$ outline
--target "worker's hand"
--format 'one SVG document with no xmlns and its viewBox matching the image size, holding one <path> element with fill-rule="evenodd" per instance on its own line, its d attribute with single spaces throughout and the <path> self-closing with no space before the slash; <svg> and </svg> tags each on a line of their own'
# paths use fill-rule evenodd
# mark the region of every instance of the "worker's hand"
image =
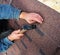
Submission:
<svg viewBox="0 0 60 55">
<path fill-rule="evenodd" d="M 20 30 L 16 30 L 12 32 L 8 37 L 9 40 L 11 41 L 21 39 L 21 37 L 25 34 L 20 34 Z"/>
<path fill-rule="evenodd" d="M 35 13 L 30 13 L 22 12 L 20 16 L 20 18 L 24 19 L 25 20 L 30 24 L 35 23 L 35 22 L 42 23 L 43 21 L 43 19 L 39 14 Z"/>
</svg>

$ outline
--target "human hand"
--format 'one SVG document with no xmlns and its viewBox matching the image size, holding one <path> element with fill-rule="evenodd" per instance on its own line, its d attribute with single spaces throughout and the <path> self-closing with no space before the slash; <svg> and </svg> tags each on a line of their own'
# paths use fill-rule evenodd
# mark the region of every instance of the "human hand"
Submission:
<svg viewBox="0 0 60 55">
<path fill-rule="evenodd" d="M 38 14 L 36 13 L 32 13 L 22 12 L 22 15 L 21 13 L 20 18 L 21 18 L 25 20 L 30 24 L 35 23 L 35 22 L 42 23 L 43 22 L 43 18 Z"/>
<path fill-rule="evenodd" d="M 16 30 L 12 32 L 8 37 L 9 40 L 11 41 L 21 39 L 21 37 L 25 34 L 20 34 L 20 30 Z"/>
</svg>

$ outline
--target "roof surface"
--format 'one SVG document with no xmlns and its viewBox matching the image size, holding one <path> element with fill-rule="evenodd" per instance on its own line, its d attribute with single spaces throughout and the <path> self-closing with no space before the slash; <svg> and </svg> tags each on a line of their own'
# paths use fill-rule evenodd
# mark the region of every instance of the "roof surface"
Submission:
<svg viewBox="0 0 60 55">
<path fill-rule="evenodd" d="M 37 28 L 33 30 L 31 30 L 27 32 L 26 32 L 25 36 L 20 40 L 16 41 L 15 42 L 14 46 L 13 44 L 12 47 L 9 48 L 7 52 L 7 55 L 60 55 L 60 52 L 57 50 L 59 50 L 60 42 L 60 13 L 59 13 L 56 11 L 52 9 L 41 3 L 36 0 L 20 0 L 16 1 L 18 0 L 13 0 L 12 5 L 18 8 L 18 9 L 22 9 L 24 11 L 30 12 L 34 12 L 38 13 L 42 16 L 44 20 L 43 24 L 36 24 Z M 21 26 L 25 24 L 27 24 L 25 21 L 21 20 L 17 22 L 20 23 L 20 27 Z"/>
</svg>

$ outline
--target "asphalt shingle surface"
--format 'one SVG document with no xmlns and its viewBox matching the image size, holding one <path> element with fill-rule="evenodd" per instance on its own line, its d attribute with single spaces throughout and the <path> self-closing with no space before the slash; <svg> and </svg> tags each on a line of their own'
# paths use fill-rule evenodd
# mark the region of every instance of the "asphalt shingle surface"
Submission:
<svg viewBox="0 0 60 55">
<path fill-rule="evenodd" d="M 20 40 L 15 42 L 15 43 L 12 47 L 8 49 L 7 54 L 8 55 L 55 55 L 56 53 L 56 55 L 60 54 L 58 50 L 57 54 L 56 51 L 57 48 L 60 44 L 60 29 L 59 31 L 60 27 L 60 14 L 54 10 L 41 3 L 36 0 L 26 0 L 22 1 L 24 0 L 20 0 L 16 1 L 18 0 L 13 0 L 12 5 L 18 8 L 24 10 L 22 11 L 33 12 L 37 12 L 38 13 L 43 17 L 44 21 L 42 25 L 40 24 L 35 24 L 37 25 L 37 29 L 31 30 L 26 33 L 25 37 L 22 38 L 20 42 Z M 27 24 L 25 21 L 21 20 L 17 22 L 20 23 L 20 27 L 21 26 L 25 24 Z"/>
</svg>

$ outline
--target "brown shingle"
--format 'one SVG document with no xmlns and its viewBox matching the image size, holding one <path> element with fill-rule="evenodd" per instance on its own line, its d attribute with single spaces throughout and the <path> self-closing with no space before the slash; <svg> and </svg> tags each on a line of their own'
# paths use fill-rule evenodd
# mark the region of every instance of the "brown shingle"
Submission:
<svg viewBox="0 0 60 55">
<path fill-rule="evenodd" d="M 13 45 L 10 49 L 10 51 L 8 51 L 8 55 L 11 54 L 11 55 L 15 55 L 15 53 L 18 55 L 53 55 L 56 50 L 57 47 L 60 43 L 60 29 L 59 31 L 60 27 L 60 14 L 54 10 L 41 3 L 36 0 L 20 0 L 16 1 L 18 0 L 13 0 L 12 6 L 13 5 L 18 8 L 20 9 L 20 8 L 24 11 L 33 12 L 37 12 L 38 13 L 43 17 L 44 21 L 42 25 L 40 24 L 36 24 L 38 29 L 28 31 L 26 34 L 28 35 L 22 38 L 22 43 L 20 40 L 16 42 L 16 44 L 17 48 L 14 48 L 19 50 L 15 51 L 13 47 Z M 26 23 L 22 21 L 24 20 L 19 20 L 21 21 L 17 23 L 20 23 L 20 27 L 21 26 Z M 20 49 L 20 54 L 18 54 L 19 52 Z M 13 54 L 10 53 L 14 52 L 13 53 Z"/>
</svg>

